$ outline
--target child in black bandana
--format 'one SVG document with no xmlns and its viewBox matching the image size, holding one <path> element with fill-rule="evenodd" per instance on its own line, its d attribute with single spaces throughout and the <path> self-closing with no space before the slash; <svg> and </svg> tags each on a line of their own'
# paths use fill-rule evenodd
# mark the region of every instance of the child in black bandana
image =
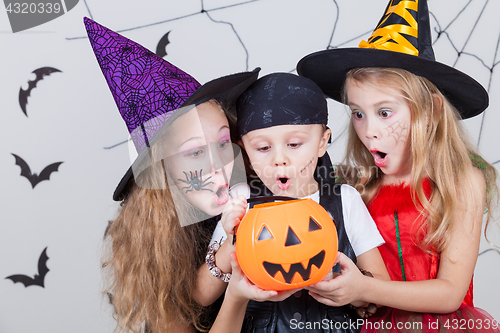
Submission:
<svg viewBox="0 0 500 333">
<path fill-rule="evenodd" d="M 239 99 L 237 105 L 239 135 L 253 169 L 261 181 L 251 181 L 251 197 L 269 194 L 299 198 L 310 198 L 318 202 L 334 217 L 338 235 L 339 252 L 356 262 L 360 268 L 370 271 L 376 276 L 385 280 L 388 276 L 377 248 L 383 241 L 358 192 L 350 186 L 335 184 L 331 163 L 326 151 L 331 131 L 326 127 L 328 115 L 326 101 L 319 87 L 309 79 L 286 73 L 274 73 L 257 80 Z M 232 262 L 233 275 L 226 293 L 225 300 L 213 329 L 223 321 L 232 318 L 231 323 L 237 326 L 241 323 L 236 320 L 243 317 L 242 308 L 247 305 L 242 331 L 253 332 L 257 330 L 265 332 L 301 331 L 305 329 L 309 332 L 358 332 L 357 317 L 354 311 L 346 306 L 340 307 L 330 307 L 315 300 L 306 289 L 285 292 L 265 291 L 251 284 L 242 274 L 234 257 Z M 247 200 L 241 196 L 231 200 L 232 205 L 223 214 L 219 228 L 223 228 L 227 237 L 232 234 L 234 226 L 238 224 L 246 212 Z M 229 257 L 218 255 L 215 263 L 227 266 Z M 260 302 L 250 301 L 245 297 L 256 299 Z M 367 306 L 363 302 L 352 305 Z"/>
</svg>

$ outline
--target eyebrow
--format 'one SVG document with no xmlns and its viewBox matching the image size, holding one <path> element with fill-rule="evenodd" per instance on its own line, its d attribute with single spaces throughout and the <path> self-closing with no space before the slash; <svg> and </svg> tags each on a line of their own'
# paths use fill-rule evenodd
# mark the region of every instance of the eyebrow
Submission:
<svg viewBox="0 0 500 333">
<path fill-rule="evenodd" d="M 290 132 L 287 134 L 293 134 L 291 135 L 300 134 L 305 134 L 309 135 L 310 133 L 309 131 L 297 130 L 295 131 Z"/>
<path fill-rule="evenodd" d="M 203 140 L 204 138 L 205 137 L 197 136 L 196 137 L 192 137 L 188 139 L 180 144 L 179 145 L 177 148 L 180 150 L 181 150 L 181 146 L 182 147 L 187 143 L 191 141 L 198 140 L 198 139 Z"/>
<path fill-rule="evenodd" d="M 227 128 L 229 131 L 230 129 L 228 125 L 225 125 L 221 126 L 221 128 L 219 130 L 220 133 L 223 129 Z"/>
<path fill-rule="evenodd" d="M 378 102 L 372 105 L 376 107 L 377 107 L 383 104 L 397 104 L 397 101 L 393 100 L 385 100 Z M 351 102 L 348 102 L 348 105 L 351 106 L 359 107 L 360 106 L 355 103 Z"/>
<path fill-rule="evenodd" d="M 261 134 L 249 139 L 249 143 L 250 143 L 255 140 L 261 139 L 268 140 L 271 136 L 272 138 L 272 134 L 265 135 Z M 297 131 L 292 131 L 287 133 L 287 135 L 295 135 L 299 134 L 303 135 L 307 135 L 311 134 L 307 131 L 299 130 L 295 130 Z"/>
<path fill-rule="evenodd" d="M 181 147 L 188 142 L 193 140 L 202 139 L 202 140 L 206 138 L 203 136 L 194 136 L 196 137 L 192 137 L 183 142 L 179 145 L 179 149 Z M 227 128 L 229 131 L 230 129 L 228 125 L 224 125 L 219 129 L 219 133 L 225 129 Z"/>
</svg>

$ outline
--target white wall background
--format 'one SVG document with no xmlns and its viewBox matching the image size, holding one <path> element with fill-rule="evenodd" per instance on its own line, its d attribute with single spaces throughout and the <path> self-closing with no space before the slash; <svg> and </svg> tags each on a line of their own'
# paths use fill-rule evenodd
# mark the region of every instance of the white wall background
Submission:
<svg viewBox="0 0 500 333">
<path fill-rule="evenodd" d="M 127 133 L 87 39 L 82 19 L 85 15 L 154 51 L 161 37 L 171 30 L 165 59 L 191 74 L 202 83 L 219 76 L 262 66 L 262 75 L 278 71 L 292 72 L 300 58 L 309 53 L 331 47 L 357 46 L 360 40 L 369 36 L 385 9 L 387 0 L 182 0 L 154 1 L 82 0 L 73 10 L 50 22 L 23 32 L 12 34 L 6 11 L 0 9 L 0 109 L 3 128 L 0 134 L 0 333 L 41 332 L 111 332 L 114 326 L 109 305 L 101 296 L 100 256 L 103 233 L 109 220 L 113 219 L 117 206 L 111 198 L 114 189 L 130 163 L 126 144 L 106 149 L 127 139 Z M 484 114 L 465 121 L 471 135 L 488 161 L 500 166 L 499 135 L 500 77 L 496 67 L 500 25 L 500 1 L 476 0 L 431 0 L 429 4 L 437 59 L 458 68 L 477 79 L 490 93 L 490 106 Z M 482 241 L 475 274 L 475 303 L 500 320 L 498 277 L 500 273 L 500 253 Z M 335 162 L 340 160 L 344 150 L 343 130 L 348 120 L 344 107 L 330 100 L 330 126 L 336 139 L 328 150 Z M 33 189 L 27 179 L 21 176 L 12 153 L 21 156 L 37 174 L 48 164 L 62 161 L 59 171 Z M 45 246 L 49 257 L 45 288 L 14 283 L 5 277 L 15 274 L 35 275 L 38 259 Z M 45 77 L 32 92 L 28 100 L 26 118 L 18 102 L 19 88 L 27 89 L 28 81 L 36 78 L 32 71 L 42 67 L 53 67 L 63 71 Z M 497 232 L 492 237 L 500 245 L 500 237 Z"/>
</svg>

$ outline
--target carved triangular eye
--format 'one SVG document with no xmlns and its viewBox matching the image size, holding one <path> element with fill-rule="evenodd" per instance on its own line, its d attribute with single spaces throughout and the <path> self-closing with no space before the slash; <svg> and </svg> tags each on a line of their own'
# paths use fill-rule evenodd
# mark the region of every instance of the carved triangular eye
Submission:
<svg viewBox="0 0 500 333">
<path fill-rule="evenodd" d="M 321 230 L 323 228 L 311 217 L 310 216 L 309 227 L 309 232 L 317 230 Z"/>
<path fill-rule="evenodd" d="M 259 241 L 264 240 L 273 239 L 273 237 L 269 231 L 266 226 L 264 226 L 259 235 L 258 239 Z"/>
<path fill-rule="evenodd" d="M 294 232 L 289 226 L 288 228 L 286 240 L 285 247 L 295 245 L 301 244 L 301 242 L 297 236 Z"/>
</svg>

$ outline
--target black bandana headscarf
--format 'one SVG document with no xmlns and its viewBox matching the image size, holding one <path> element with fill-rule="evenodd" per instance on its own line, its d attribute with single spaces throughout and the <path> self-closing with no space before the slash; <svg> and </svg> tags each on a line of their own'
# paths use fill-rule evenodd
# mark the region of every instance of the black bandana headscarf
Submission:
<svg viewBox="0 0 500 333">
<path fill-rule="evenodd" d="M 312 80 L 292 74 L 286 73 L 274 73 L 265 76 L 253 83 L 240 97 L 237 102 L 237 125 L 240 137 L 251 131 L 274 126 L 285 125 L 294 125 L 327 124 L 328 120 L 328 113 L 326 100 L 322 91 Z"/>
</svg>

